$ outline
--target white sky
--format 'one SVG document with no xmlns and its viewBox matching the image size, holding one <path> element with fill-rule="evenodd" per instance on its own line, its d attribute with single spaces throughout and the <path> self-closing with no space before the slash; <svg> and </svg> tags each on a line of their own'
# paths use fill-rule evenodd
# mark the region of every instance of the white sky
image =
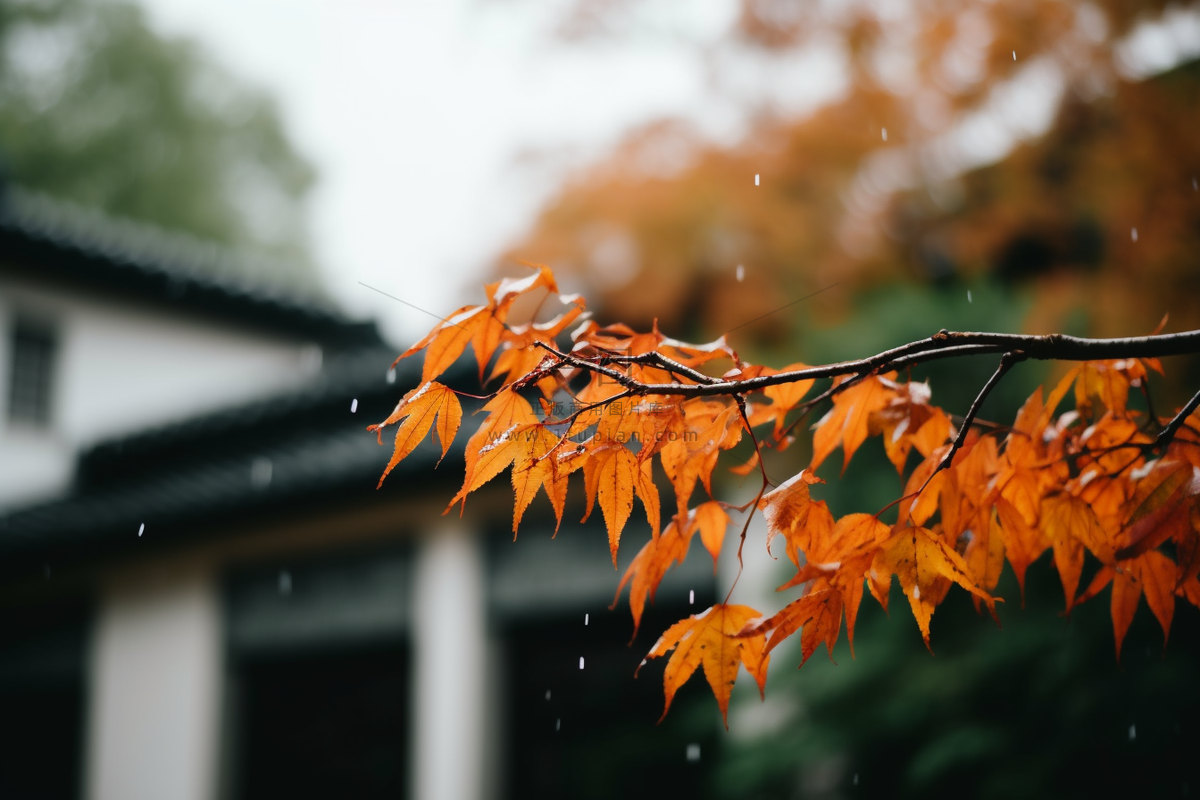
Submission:
<svg viewBox="0 0 1200 800">
<path fill-rule="evenodd" d="M 719 100 L 699 55 L 729 24 L 735 0 L 652 0 L 639 6 L 638 18 L 615 40 L 585 45 L 565 43 L 551 35 L 566 0 L 141 0 L 158 30 L 195 39 L 228 71 L 275 94 L 292 137 L 321 172 L 311 206 L 315 251 L 330 290 L 353 314 L 375 316 L 398 345 L 423 332 L 435 321 L 359 285 L 359 280 L 441 315 L 482 296 L 478 278 L 484 263 L 525 229 L 547 196 L 575 169 L 602 154 L 629 127 L 665 116 L 689 117 L 715 138 L 730 140 L 737 136 L 753 99 L 773 102 L 780 110 L 797 111 L 838 90 L 828 68 L 814 69 L 813 57 L 770 67 L 771 82 L 756 79 L 768 71 L 748 58 L 723 62 Z"/>
</svg>

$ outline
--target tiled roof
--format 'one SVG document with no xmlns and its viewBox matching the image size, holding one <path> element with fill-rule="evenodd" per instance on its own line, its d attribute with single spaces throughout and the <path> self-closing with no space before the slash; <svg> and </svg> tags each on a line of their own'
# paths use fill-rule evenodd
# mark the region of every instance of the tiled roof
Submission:
<svg viewBox="0 0 1200 800">
<path fill-rule="evenodd" d="M 0 515 L 0 574 L 40 572 L 43 563 L 73 561 L 98 553 L 111 554 L 138 543 L 139 530 L 144 523 L 146 535 L 162 539 L 215 528 L 248 515 L 298 511 L 330 503 L 368 503 L 412 492 L 415 483 L 452 480 L 451 471 L 433 472 L 441 450 L 428 441 L 404 461 L 378 492 L 375 487 L 392 450 L 387 436 L 382 447 L 365 427 L 386 417 L 400 397 L 418 380 L 419 359 L 402 364 L 393 383 L 386 378 L 394 353 L 379 347 L 331 357 L 320 376 L 306 387 L 279 396 L 99 444 L 80 456 L 74 487 L 62 498 Z"/>
<path fill-rule="evenodd" d="M 140 223 L 119 219 L 0 183 L 0 270 L 19 271 L 37 278 L 133 297 L 212 317 L 313 339 L 328 346 L 368 346 L 381 341 L 374 323 L 350 321 L 327 300 L 314 293 L 281 289 L 289 265 L 274 259 L 244 255 L 218 245 Z"/>
</svg>

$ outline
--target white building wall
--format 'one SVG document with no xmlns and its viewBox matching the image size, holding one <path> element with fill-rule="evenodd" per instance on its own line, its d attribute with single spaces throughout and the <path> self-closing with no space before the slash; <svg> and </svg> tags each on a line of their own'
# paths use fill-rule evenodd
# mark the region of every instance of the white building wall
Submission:
<svg viewBox="0 0 1200 800">
<path fill-rule="evenodd" d="M 125 576 L 111 581 L 104 591 L 93 637 L 84 797 L 88 800 L 212 800 L 216 790 L 216 750 L 221 691 L 222 643 L 218 596 L 210 573 L 197 568 L 180 572 L 172 570 L 148 576 Z"/>
<path fill-rule="evenodd" d="M 486 632 L 486 580 L 479 537 L 449 526 L 423 538 L 417 554 L 414 581 L 413 652 L 416 661 L 412 686 L 414 714 L 413 722 L 412 797 L 416 800 L 479 800 L 485 793 L 487 706 L 485 692 L 489 653 Z"/>
<path fill-rule="evenodd" d="M 261 397 L 297 385 L 320 368 L 320 351 L 314 345 L 188 314 L 55 288 L 0 276 L 0 397 L 4 415 L 0 420 L 0 508 L 53 495 L 66 488 L 77 451 L 95 441 Z M 13 321 L 20 312 L 55 324 L 59 337 L 52 423 L 48 430 L 13 427 L 7 416 L 10 370 L 8 352 Z"/>
</svg>

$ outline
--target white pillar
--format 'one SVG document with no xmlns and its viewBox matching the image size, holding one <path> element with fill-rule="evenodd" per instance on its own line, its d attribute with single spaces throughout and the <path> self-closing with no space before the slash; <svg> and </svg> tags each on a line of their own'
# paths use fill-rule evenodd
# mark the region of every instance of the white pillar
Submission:
<svg viewBox="0 0 1200 800">
<path fill-rule="evenodd" d="M 151 579 L 126 578 L 108 585 L 102 597 L 93 640 L 87 748 L 86 795 L 87 800 L 212 800 L 217 787 L 215 751 L 221 683 L 221 647 L 219 605 L 212 576 L 203 571 L 173 572 Z"/>
<path fill-rule="evenodd" d="M 484 735 L 486 720 L 484 689 L 486 673 L 486 592 L 480 540 L 459 529 L 441 529 L 424 539 L 415 561 L 413 632 L 414 654 L 412 792 L 413 800 L 479 800 L 483 793 Z"/>
</svg>

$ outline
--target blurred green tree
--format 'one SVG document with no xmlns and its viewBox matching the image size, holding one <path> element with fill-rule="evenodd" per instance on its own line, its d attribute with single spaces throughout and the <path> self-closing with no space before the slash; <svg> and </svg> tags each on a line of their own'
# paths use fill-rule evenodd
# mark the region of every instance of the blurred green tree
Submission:
<svg viewBox="0 0 1200 800">
<path fill-rule="evenodd" d="M 314 179 L 314 170 L 290 142 L 274 102 L 262 92 L 247 87 L 209 60 L 194 42 L 158 35 L 137 6 L 109 0 L 13 0 L 0 4 L 0 150 L 11 178 L 18 185 L 114 215 L 151 223 L 233 246 L 297 260 L 302 279 L 314 279 L 307 257 L 303 200 Z"/>
</svg>

